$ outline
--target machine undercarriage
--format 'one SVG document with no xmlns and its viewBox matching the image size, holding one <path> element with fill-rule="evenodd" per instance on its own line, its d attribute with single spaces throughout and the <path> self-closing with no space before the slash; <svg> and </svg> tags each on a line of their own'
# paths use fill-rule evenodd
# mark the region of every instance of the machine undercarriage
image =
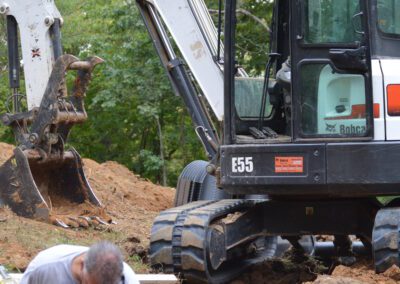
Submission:
<svg viewBox="0 0 400 284">
<path fill-rule="evenodd" d="M 359 257 L 372 256 L 372 252 L 377 262 L 377 272 L 384 272 L 394 264 L 398 265 L 398 245 L 392 242 L 398 235 L 398 208 L 381 209 L 378 202 L 366 199 L 362 200 L 291 201 L 269 200 L 231 199 L 215 201 L 197 201 L 165 211 L 157 217 L 152 229 L 150 255 L 152 266 L 159 270 L 179 275 L 190 283 L 226 283 L 239 275 L 254 264 L 279 257 L 282 251 L 292 247 L 296 254 L 307 254 L 330 263 L 352 265 Z M 318 242 L 312 237 L 317 235 L 334 235 L 334 242 Z M 286 241 L 278 240 L 277 236 L 281 236 Z M 388 218 L 392 221 L 389 226 L 387 222 Z"/>
</svg>

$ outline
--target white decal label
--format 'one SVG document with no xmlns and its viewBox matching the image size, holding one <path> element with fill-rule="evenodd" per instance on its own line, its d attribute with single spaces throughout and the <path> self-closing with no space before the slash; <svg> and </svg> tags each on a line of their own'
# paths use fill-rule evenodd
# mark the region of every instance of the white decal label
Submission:
<svg viewBox="0 0 400 284">
<path fill-rule="evenodd" d="M 233 157 L 232 160 L 232 173 L 252 173 L 254 170 L 253 157 Z"/>
</svg>

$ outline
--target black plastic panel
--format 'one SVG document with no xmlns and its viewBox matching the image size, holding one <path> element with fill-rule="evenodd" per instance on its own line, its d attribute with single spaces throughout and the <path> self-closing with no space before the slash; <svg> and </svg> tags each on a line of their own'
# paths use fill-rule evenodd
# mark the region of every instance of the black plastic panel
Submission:
<svg viewBox="0 0 400 284">
<path fill-rule="evenodd" d="M 221 147 L 221 161 L 222 165 L 221 178 L 221 186 L 231 194 L 267 194 L 271 196 L 300 197 L 330 198 L 357 197 L 371 197 L 389 195 L 400 195 L 400 142 L 364 142 L 352 143 L 294 144 L 280 145 L 247 145 L 225 146 Z M 304 157 L 304 173 L 276 173 L 275 156 Z M 236 157 L 253 157 L 254 169 L 252 173 L 233 173 L 231 159 Z"/>
<path fill-rule="evenodd" d="M 221 147 L 222 179 L 221 178 L 222 185 L 233 186 L 255 186 L 275 184 L 277 185 L 282 184 L 326 184 L 325 165 L 325 144 L 300 145 L 292 144 L 290 145 L 245 145 L 225 146 Z M 283 158 L 287 157 L 297 160 L 303 160 L 303 171 L 290 169 L 286 172 L 282 172 L 282 168 L 277 168 L 276 158 Z M 253 171 L 241 171 L 240 161 L 244 161 L 244 166 L 249 166 L 245 159 L 250 157 L 253 163 Z M 236 159 L 241 159 L 238 164 L 234 165 Z"/>
<path fill-rule="evenodd" d="M 327 180 L 328 184 L 400 184 L 400 142 L 377 142 L 375 143 L 363 143 L 327 144 Z"/>
</svg>

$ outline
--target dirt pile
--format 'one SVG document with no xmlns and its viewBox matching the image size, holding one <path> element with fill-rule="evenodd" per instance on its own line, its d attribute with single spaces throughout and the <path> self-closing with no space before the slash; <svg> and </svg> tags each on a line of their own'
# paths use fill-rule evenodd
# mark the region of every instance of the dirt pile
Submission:
<svg viewBox="0 0 400 284">
<path fill-rule="evenodd" d="M 161 187 L 141 178 L 130 171 L 125 167 L 115 162 L 107 162 L 103 164 L 99 164 L 90 159 L 84 159 L 84 166 L 86 175 L 92 187 L 96 192 L 98 196 L 106 207 L 113 211 L 121 211 L 125 212 L 131 209 L 129 205 L 134 203 L 146 210 L 158 212 L 172 206 L 172 201 L 174 194 L 174 190 Z"/>
<path fill-rule="evenodd" d="M 105 206 L 111 211 L 123 211 L 121 213 L 129 213 L 132 203 L 145 210 L 158 212 L 171 206 L 174 193 L 173 189 L 168 189 L 154 184 L 141 178 L 133 173 L 125 167 L 115 162 L 108 162 L 101 164 L 89 159 L 83 159 L 84 163 L 84 168 L 86 176 L 91 186 L 94 190 L 96 194 Z M 0 143 L 0 165 L 13 155 L 14 146 L 3 143 Z"/>
<path fill-rule="evenodd" d="M 249 272 L 245 273 L 230 284 L 246 284 L 250 283 L 269 284 L 277 284 L 300 283 L 316 280 L 318 274 L 326 273 L 328 269 L 323 263 L 307 256 L 300 256 L 288 251 L 282 258 L 270 260 L 258 265 L 254 266 Z"/>
<path fill-rule="evenodd" d="M 394 266 L 389 269 L 383 274 L 375 274 L 373 267 L 372 262 L 367 260 L 363 260 L 350 267 L 346 267 L 341 265 L 336 267 L 333 272 L 331 276 L 321 275 L 312 283 L 317 284 L 393 284 L 400 283 L 400 270 L 398 267 Z"/>
<path fill-rule="evenodd" d="M 298 284 L 302 283 L 307 284 L 395 284 L 400 283 L 400 268 L 394 266 L 389 269 L 383 274 L 375 274 L 372 261 L 365 259 L 360 259 L 357 263 L 350 267 L 340 265 L 334 268 L 330 276 L 325 274 L 332 268 L 325 267 L 323 263 L 306 257 L 303 261 L 298 261 L 293 259 L 290 254 L 286 254 L 282 259 L 275 259 L 255 266 L 248 272 L 229 284 Z"/>
<path fill-rule="evenodd" d="M 352 280 L 356 280 L 366 284 L 376 284 L 374 283 L 382 284 L 380 283 L 391 284 L 400 283 L 400 269 L 395 266 L 392 267 L 382 274 L 375 274 L 373 266 L 371 261 L 363 260 L 350 267 L 340 266 L 336 267 L 332 274 L 333 278 L 338 278 L 346 276 Z M 322 281 L 318 283 L 323 283 Z"/>
<path fill-rule="evenodd" d="M 87 245 L 101 239 L 108 239 L 118 244 L 123 250 L 131 265 L 141 264 L 140 256 L 145 257 L 145 252 L 149 243 L 149 236 L 152 223 L 157 214 L 162 210 L 172 207 L 175 191 L 171 188 L 166 188 L 152 183 L 139 177 L 123 166 L 115 162 L 109 162 L 101 164 L 89 159 L 84 159 L 84 167 L 87 178 L 96 195 L 105 207 L 103 216 L 109 216 L 118 224 L 96 229 L 84 230 L 80 229 L 68 230 L 42 223 L 18 217 L 4 209 L 0 211 L 0 264 L 6 264 L 14 268 L 23 269 L 33 256 L 40 250 L 61 243 L 73 243 Z M 74 215 L 91 209 L 88 204 L 77 205 L 65 202 L 57 207 L 53 207 L 53 214 L 62 215 Z M 0 142 L 0 165 L 12 156 L 14 147 Z M 148 267 L 135 267 L 139 271 L 145 271 Z"/>
</svg>

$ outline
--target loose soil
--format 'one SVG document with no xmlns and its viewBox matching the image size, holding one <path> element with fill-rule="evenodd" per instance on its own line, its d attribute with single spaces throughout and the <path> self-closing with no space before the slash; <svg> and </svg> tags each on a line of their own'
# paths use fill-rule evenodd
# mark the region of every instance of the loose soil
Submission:
<svg viewBox="0 0 400 284">
<path fill-rule="evenodd" d="M 400 283 L 400 269 L 394 265 L 384 273 L 379 275 L 375 274 L 372 262 L 371 260 L 362 259 L 352 266 L 348 267 L 341 265 L 335 267 L 329 276 L 327 274 L 333 267 L 325 267 L 323 263 L 310 258 L 306 258 L 302 261 L 294 260 L 289 252 L 284 258 L 272 260 L 256 266 L 236 280 L 229 284 L 298 284 L 296 283 L 315 284 L 393 284 Z"/>
<path fill-rule="evenodd" d="M 84 167 L 87 178 L 97 196 L 105 206 L 102 212 L 88 204 L 78 206 L 65 202 L 61 202 L 61 206 L 53 207 L 53 216 L 78 215 L 89 211 L 94 212 L 105 219 L 110 218 L 118 224 L 108 226 L 92 227 L 85 229 L 79 228 L 65 229 L 49 224 L 19 217 L 14 214 L 8 209 L 0 209 L 0 264 L 4 265 L 11 270 L 23 271 L 31 260 L 39 251 L 57 244 L 69 244 L 90 245 L 97 241 L 106 239 L 116 243 L 124 253 L 126 260 L 137 273 L 146 273 L 150 271 L 147 262 L 147 253 L 150 231 L 153 220 L 160 211 L 173 206 L 174 190 L 156 185 L 136 175 L 123 166 L 115 162 L 108 162 L 101 164 L 89 159 L 84 159 Z M 276 259 L 256 266 L 231 283 L 238 284 L 256 283 L 281 284 L 304 283 L 352 284 L 367 283 L 375 284 L 391 283 L 400 283 L 400 268 L 393 267 L 383 274 L 375 275 L 371 260 L 361 260 L 351 267 L 337 266 L 330 275 L 322 275 L 330 270 L 322 263 L 309 258 L 299 260 L 289 253 L 281 259 Z M 13 155 L 13 146 L 0 143 L 0 165 Z"/>
<path fill-rule="evenodd" d="M 149 243 L 149 235 L 153 220 L 160 211 L 172 207 L 175 191 L 171 188 L 166 188 L 152 183 L 139 177 L 123 166 L 115 162 L 108 162 L 101 164 L 89 159 L 84 159 L 84 168 L 86 176 L 97 197 L 104 206 L 104 210 L 100 210 L 89 204 L 78 205 L 58 200 L 53 204 L 52 215 L 59 217 L 65 216 L 96 215 L 107 221 L 111 218 L 117 224 L 86 229 L 79 228 L 67 229 L 36 221 L 19 217 L 14 214 L 7 209 L 0 209 L 0 263 L 12 269 L 23 271 L 29 262 L 40 250 L 62 243 L 88 245 L 100 240 L 106 239 L 118 244 L 124 253 L 129 264 L 133 265 L 136 271 L 145 273 L 149 270 L 146 264 L 147 250 Z M 13 146 L 0 142 L 0 164 L 2 164 L 13 155 Z"/>
</svg>

